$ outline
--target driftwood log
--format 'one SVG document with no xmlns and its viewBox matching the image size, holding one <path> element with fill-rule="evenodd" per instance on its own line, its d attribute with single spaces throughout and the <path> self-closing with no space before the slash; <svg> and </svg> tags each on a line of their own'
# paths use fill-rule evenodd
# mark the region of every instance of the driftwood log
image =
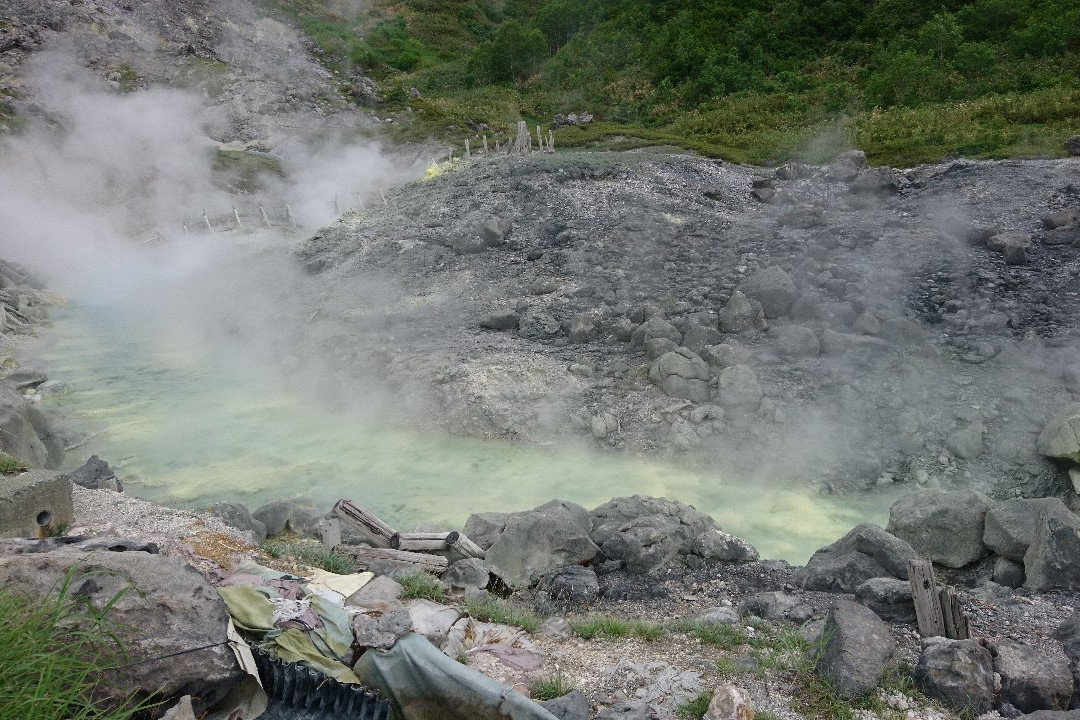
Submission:
<svg viewBox="0 0 1080 720">
<path fill-rule="evenodd" d="M 447 550 L 458 540 L 460 534 L 454 531 L 429 533 L 425 532 L 401 533 L 395 533 L 390 540 L 390 547 L 395 549 L 424 552 Z"/>
<path fill-rule="evenodd" d="M 409 568 L 438 575 L 443 573 L 449 565 L 447 558 L 437 555 L 384 548 L 372 548 L 363 546 L 347 545 L 342 544 L 335 547 L 335 552 L 345 555 L 354 561 L 361 570 L 371 570 L 378 573 L 383 571 L 388 566 L 393 566 Z"/>
<path fill-rule="evenodd" d="M 396 531 L 372 513 L 346 499 L 341 499 L 336 503 L 331 512 L 345 524 L 369 537 L 371 544 L 383 548 L 389 548 Z"/>
</svg>

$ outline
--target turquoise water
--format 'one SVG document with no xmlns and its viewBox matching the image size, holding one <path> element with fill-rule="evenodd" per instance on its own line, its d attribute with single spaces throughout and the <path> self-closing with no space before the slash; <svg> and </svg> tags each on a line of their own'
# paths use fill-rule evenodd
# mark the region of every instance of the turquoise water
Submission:
<svg viewBox="0 0 1080 720">
<path fill-rule="evenodd" d="M 253 509 L 272 499 L 294 496 L 309 497 L 319 509 L 327 509 L 340 497 L 350 498 L 403 529 L 417 522 L 436 522 L 459 528 L 471 512 L 528 509 L 556 497 L 593 507 L 613 497 L 638 493 L 665 496 L 686 502 L 715 517 L 722 527 L 754 543 L 765 556 L 803 563 L 815 549 L 836 539 L 860 521 L 884 522 L 892 496 L 835 497 L 784 484 L 784 478 L 725 478 L 659 461 L 564 447 L 557 450 L 498 441 L 452 438 L 381 426 L 327 407 L 293 388 L 283 375 L 167 331 L 148 332 L 145 320 L 117 307 L 70 304 L 53 312 L 54 322 L 35 360 L 52 378 L 71 385 L 73 392 L 45 403 L 64 414 L 75 428 L 94 435 L 89 443 L 69 453 L 68 464 L 76 466 L 95 453 L 108 461 L 124 478 L 127 493 L 179 507 L 203 507 L 217 500 L 241 500 Z"/>
</svg>

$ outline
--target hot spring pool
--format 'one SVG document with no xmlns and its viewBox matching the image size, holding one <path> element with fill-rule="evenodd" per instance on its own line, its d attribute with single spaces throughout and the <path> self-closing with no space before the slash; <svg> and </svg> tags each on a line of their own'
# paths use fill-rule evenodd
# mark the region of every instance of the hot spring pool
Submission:
<svg viewBox="0 0 1080 720">
<path fill-rule="evenodd" d="M 75 468 L 94 453 L 107 460 L 124 480 L 126 493 L 172 506 L 200 508 L 219 500 L 240 500 L 253 509 L 272 499 L 304 495 L 326 510 L 340 497 L 350 498 L 403 529 L 423 520 L 459 528 L 471 512 L 525 510 L 557 497 L 593 507 L 613 497 L 632 494 L 659 495 L 686 502 L 713 516 L 723 528 L 755 544 L 764 556 L 802 564 L 815 549 L 838 538 L 860 521 L 884 522 L 893 495 L 828 497 L 808 488 L 785 486 L 781 480 L 727 478 L 654 460 L 562 447 L 557 450 L 492 440 L 475 440 L 422 434 L 376 425 L 325 407 L 291 387 L 282 376 L 198 344 L 163 340 L 168 334 L 149 334 L 132 313 L 104 305 L 70 304 L 53 312 L 54 322 L 33 359 L 51 378 L 68 384 L 73 392 L 46 400 L 45 407 L 60 411 L 77 430 L 94 435 L 92 441 L 68 453 L 66 465 Z"/>
</svg>

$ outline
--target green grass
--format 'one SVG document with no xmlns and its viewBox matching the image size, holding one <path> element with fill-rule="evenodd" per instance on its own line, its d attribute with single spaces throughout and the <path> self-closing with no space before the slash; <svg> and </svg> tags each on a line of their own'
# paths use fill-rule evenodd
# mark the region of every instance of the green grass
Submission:
<svg viewBox="0 0 1080 720">
<path fill-rule="evenodd" d="M 6 453 L 0 451 L 0 475 L 6 475 L 15 474 L 24 471 L 28 468 L 26 464 L 17 458 Z"/>
<path fill-rule="evenodd" d="M 572 685 L 568 684 L 560 672 L 558 672 L 553 675 L 541 676 L 533 678 L 529 683 L 530 693 L 533 700 L 542 701 L 551 700 L 565 695 L 576 689 Z"/>
<path fill-rule="evenodd" d="M 530 611 L 519 608 L 510 602 L 493 595 L 487 595 L 477 598 L 469 598 L 465 605 L 465 613 L 476 620 L 519 627 L 531 633 L 537 630 L 541 621 L 538 615 Z"/>
<path fill-rule="evenodd" d="M 756 639 L 742 624 L 733 624 L 711 623 L 694 620 L 682 620 L 675 626 L 678 631 L 691 635 L 703 643 L 714 646 L 722 650 L 732 650 L 745 645 L 753 645 Z"/>
<path fill-rule="evenodd" d="M 117 634 L 118 628 L 108 623 L 107 614 L 119 595 L 99 611 L 69 594 L 70 575 L 63 585 L 44 598 L 31 596 L 9 588 L 0 588 L 0 719 L 10 720 L 122 720 L 150 707 L 152 703 L 129 698 L 120 700 L 111 708 L 98 706 L 103 696 L 97 692 L 97 683 L 104 680 L 102 672 L 116 665 L 124 656 Z"/>
<path fill-rule="evenodd" d="M 320 544 L 299 542 L 285 542 L 273 540 L 266 540 L 259 548 L 274 558 L 292 558 L 304 564 L 338 574 L 349 574 L 356 571 L 356 566 L 349 558 L 324 547 Z"/>
<path fill-rule="evenodd" d="M 444 599 L 445 591 L 440 581 L 431 574 L 421 571 L 414 574 L 397 579 L 404 588 L 401 598 L 410 599 L 425 599 L 440 602 Z"/>
<path fill-rule="evenodd" d="M 709 708 L 711 701 L 711 692 L 703 691 L 696 696 L 679 705 L 676 709 L 676 717 L 681 719 L 696 720 L 701 720 Z"/>
<path fill-rule="evenodd" d="M 604 614 L 594 613 L 570 621 L 573 632 L 584 639 L 588 640 L 600 637 L 615 638 L 622 638 L 634 636 L 650 641 L 660 640 L 666 633 L 665 628 L 661 625 L 647 621 L 626 619 Z"/>
</svg>

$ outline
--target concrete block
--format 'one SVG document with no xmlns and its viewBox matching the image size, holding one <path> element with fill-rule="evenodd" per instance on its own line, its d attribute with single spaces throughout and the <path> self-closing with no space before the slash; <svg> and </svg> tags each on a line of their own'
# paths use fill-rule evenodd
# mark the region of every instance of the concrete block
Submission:
<svg viewBox="0 0 1080 720">
<path fill-rule="evenodd" d="M 47 470 L 31 470 L 17 475 L 0 476 L 0 537 L 43 537 L 55 533 L 72 523 L 74 515 L 72 497 L 72 483 L 65 475 Z"/>
</svg>

